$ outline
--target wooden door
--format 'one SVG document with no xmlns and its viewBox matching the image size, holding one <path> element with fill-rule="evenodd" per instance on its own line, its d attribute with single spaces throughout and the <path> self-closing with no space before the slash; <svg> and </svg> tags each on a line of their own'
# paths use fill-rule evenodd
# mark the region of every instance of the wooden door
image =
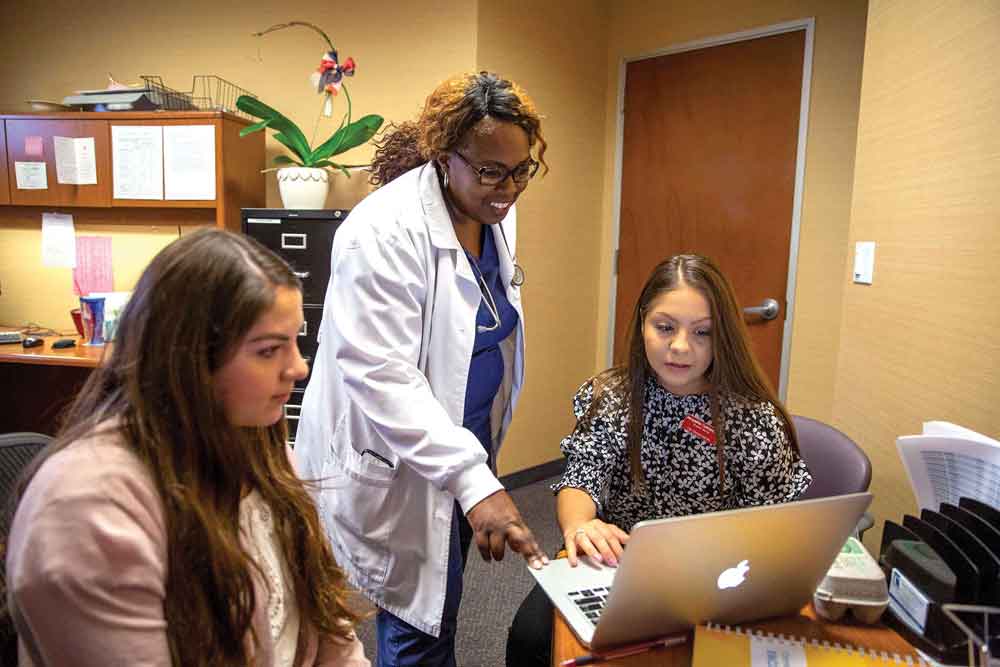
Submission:
<svg viewBox="0 0 1000 667">
<path fill-rule="evenodd" d="M 615 360 L 623 359 L 625 331 L 641 289 L 653 266 L 675 253 L 692 252 L 713 257 L 734 285 L 741 307 L 758 306 L 767 297 L 780 303 L 779 317 L 769 321 L 756 317 L 746 317 L 756 353 L 776 389 L 779 384 L 794 196 L 805 37 L 805 29 L 638 61 L 627 65 L 625 94 L 619 252 L 615 321 Z"/>
<path fill-rule="evenodd" d="M 3 120 L 0 120 L 0 205 L 10 204 L 10 192 L 8 184 L 8 177 L 7 158 L 5 134 L 5 124 Z"/>
</svg>

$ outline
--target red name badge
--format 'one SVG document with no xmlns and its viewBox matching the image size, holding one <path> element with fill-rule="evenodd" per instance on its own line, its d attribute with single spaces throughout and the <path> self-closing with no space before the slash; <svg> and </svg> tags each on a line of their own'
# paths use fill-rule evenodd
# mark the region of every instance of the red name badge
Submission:
<svg viewBox="0 0 1000 667">
<path fill-rule="evenodd" d="M 697 417 L 692 415 L 688 415 L 682 420 L 681 425 L 682 429 L 714 445 L 716 442 L 716 436 L 713 428 L 708 424 Z"/>
</svg>

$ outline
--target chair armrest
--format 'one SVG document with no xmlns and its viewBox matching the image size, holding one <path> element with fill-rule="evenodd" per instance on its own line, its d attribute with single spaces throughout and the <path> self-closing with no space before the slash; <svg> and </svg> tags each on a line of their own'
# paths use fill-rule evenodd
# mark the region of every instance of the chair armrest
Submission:
<svg viewBox="0 0 1000 667">
<path fill-rule="evenodd" d="M 874 526 L 874 520 L 870 513 L 865 512 L 858 522 L 855 528 L 854 536 L 860 540 L 865 531 Z"/>
</svg>

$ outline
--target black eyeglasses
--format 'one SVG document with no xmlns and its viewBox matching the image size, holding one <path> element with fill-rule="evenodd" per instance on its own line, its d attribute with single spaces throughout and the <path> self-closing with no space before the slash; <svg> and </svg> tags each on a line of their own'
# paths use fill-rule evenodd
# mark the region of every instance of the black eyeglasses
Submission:
<svg viewBox="0 0 1000 667">
<path fill-rule="evenodd" d="M 458 151 L 453 152 L 477 174 L 481 185 L 494 187 L 504 182 L 509 175 L 516 185 L 524 185 L 537 173 L 540 163 L 530 158 L 510 169 L 495 165 L 483 166 L 478 167 Z"/>
</svg>

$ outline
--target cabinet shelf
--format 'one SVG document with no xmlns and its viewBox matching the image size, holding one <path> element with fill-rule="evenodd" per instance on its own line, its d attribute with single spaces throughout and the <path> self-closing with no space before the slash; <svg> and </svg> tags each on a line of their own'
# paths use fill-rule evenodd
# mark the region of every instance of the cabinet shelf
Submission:
<svg viewBox="0 0 1000 667">
<path fill-rule="evenodd" d="M 176 215 L 167 215 L 166 210 L 185 209 L 214 209 L 214 226 L 237 231 L 241 228 L 240 208 L 264 206 L 265 197 L 264 177 L 261 171 L 265 161 L 263 132 L 240 138 L 238 133 L 251 122 L 231 114 L 217 111 L 154 111 L 150 112 L 67 112 L 0 115 L 0 208 L 43 207 L 47 210 L 69 208 L 79 211 L 90 209 L 104 209 L 104 218 L 121 219 L 121 215 L 108 215 L 108 209 L 164 211 L 164 224 L 176 224 Z M 113 191 L 112 127 L 127 125 L 169 126 L 184 125 L 213 126 L 215 142 L 215 200 L 148 200 L 114 199 Z M 97 176 L 96 185 L 73 185 L 57 183 L 53 137 L 92 137 L 94 142 Z M 17 187 L 15 162 L 44 162 L 46 166 L 47 189 L 21 189 Z M 137 224 L 155 224 L 156 215 L 142 214 Z M 0 216 L 0 220 L 22 217 L 22 211 L 5 211 Z M 203 215 L 199 214 L 192 219 L 203 220 Z"/>
</svg>

